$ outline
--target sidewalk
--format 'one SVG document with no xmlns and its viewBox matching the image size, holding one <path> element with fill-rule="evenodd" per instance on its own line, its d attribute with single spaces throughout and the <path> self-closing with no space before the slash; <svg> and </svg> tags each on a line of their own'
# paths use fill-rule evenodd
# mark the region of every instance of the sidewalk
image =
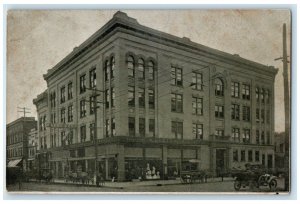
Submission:
<svg viewBox="0 0 300 204">
<path fill-rule="evenodd" d="M 117 182 L 106 181 L 103 187 L 106 188 L 114 188 L 121 189 L 130 187 L 145 186 L 154 186 L 171 185 L 182 184 L 181 180 L 179 179 L 173 180 L 149 180 L 145 181 Z M 58 184 L 74 185 L 83 186 L 95 186 L 96 188 L 96 184 L 83 184 L 79 183 L 67 182 L 63 179 L 54 179 L 53 183 Z M 219 177 L 217 178 L 209 178 L 207 179 L 207 183 L 223 182 L 221 181 L 223 180 Z M 228 181 L 233 181 L 233 178 L 229 177 L 224 177 L 223 181 L 225 182 Z"/>
</svg>

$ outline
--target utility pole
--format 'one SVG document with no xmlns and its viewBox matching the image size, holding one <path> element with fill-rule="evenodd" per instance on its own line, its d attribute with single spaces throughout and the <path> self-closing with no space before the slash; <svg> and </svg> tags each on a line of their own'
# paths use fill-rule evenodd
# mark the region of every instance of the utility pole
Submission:
<svg viewBox="0 0 300 204">
<path fill-rule="evenodd" d="M 31 109 L 24 107 L 17 107 L 18 111 L 16 112 L 20 112 L 23 113 L 24 116 L 23 116 L 25 119 L 26 113 L 32 113 L 28 111 Z"/>
</svg>

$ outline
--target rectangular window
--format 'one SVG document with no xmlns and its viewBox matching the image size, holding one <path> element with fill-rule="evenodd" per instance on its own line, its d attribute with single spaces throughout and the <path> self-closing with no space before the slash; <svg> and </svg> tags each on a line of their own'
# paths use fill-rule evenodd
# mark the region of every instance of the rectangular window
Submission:
<svg viewBox="0 0 300 204">
<path fill-rule="evenodd" d="M 66 144 L 66 142 L 65 131 L 62 131 L 61 134 L 61 146 L 65 146 Z"/>
<path fill-rule="evenodd" d="M 243 121 L 250 121 L 250 107 L 248 106 L 243 106 Z"/>
<path fill-rule="evenodd" d="M 264 131 L 261 131 L 261 144 L 263 144 L 264 146 L 265 142 L 265 136 Z"/>
<path fill-rule="evenodd" d="M 263 89 L 261 89 L 261 102 L 264 103 L 265 101 L 265 97 L 264 99 L 265 94 L 265 90 Z"/>
<path fill-rule="evenodd" d="M 203 99 L 201 98 L 192 97 L 192 114 L 201 115 L 203 115 Z"/>
<path fill-rule="evenodd" d="M 224 106 L 219 105 L 215 105 L 215 117 L 218 118 L 224 118 Z"/>
<path fill-rule="evenodd" d="M 65 108 L 62 108 L 61 111 L 61 123 L 65 123 Z"/>
<path fill-rule="evenodd" d="M 250 129 L 244 129 L 243 132 L 243 143 L 250 143 Z"/>
<path fill-rule="evenodd" d="M 93 96 L 91 96 L 90 99 L 89 104 L 90 102 L 90 114 L 94 114 L 94 106 L 96 98 Z"/>
<path fill-rule="evenodd" d="M 110 135 L 110 120 L 108 119 L 107 118 L 105 124 L 106 122 L 106 137 L 109 137 Z"/>
<path fill-rule="evenodd" d="M 261 122 L 264 123 L 265 121 L 265 114 L 264 109 L 261 109 Z"/>
<path fill-rule="evenodd" d="M 256 122 L 259 123 L 260 119 L 260 110 L 258 109 L 256 109 Z"/>
<path fill-rule="evenodd" d="M 245 162 L 245 150 L 241 150 L 241 162 Z"/>
<path fill-rule="evenodd" d="M 95 123 L 91 123 L 90 126 L 90 141 L 93 141 L 95 136 Z"/>
<path fill-rule="evenodd" d="M 68 85 L 68 100 L 72 99 L 73 97 L 73 88 L 72 83 L 71 81 Z"/>
<path fill-rule="evenodd" d="M 131 86 L 129 86 L 128 89 L 128 106 L 133 107 L 135 106 L 135 87 Z"/>
<path fill-rule="evenodd" d="M 129 117 L 128 120 L 129 135 L 130 136 L 135 136 L 135 118 L 133 117 Z"/>
<path fill-rule="evenodd" d="M 68 108 L 68 122 L 72 122 L 73 120 L 73 105 L 70 105 Z"/>
<path fill-rule="evenodd" d="M 154 109 L 155 105 L 155 99 L 154 90 L 152 89 L 148 89 L 148 93 L 149 101 L 148 99 L 149 104 L 149 108 L 152 109 Z"/>
<path fill-rule="evenodd" d="M 268 90 L 266 90 L 265 95 L 267 105 L 268 104 L 270 103 L 270 91 Z"/>
<path fill-rule="evenodd" d="M 267 124 L 270 124 L 270 110 L 267 110 L 266 113 L 266 120 Z"/>
<path fill-rule="evenodd" d="M 171 83 L 172 85 L 181 86 L 183 85 L 182 78 L 182 70 L 181 68 L 171 67 L 171 73 L 172 83 Z"/>
<path fill-rule="evenodd" d="M 222 137 L 224 137 L 224 130 L 222 129 L 216 129 L 215 132 L 215 136 Z"/>
<path fill-rule="evenodd" d="M 65 101 L 65 87 L 64 85 L 61 89 L 61 103 L 64 103 Z"/>
<path fill-rule="evenodd" d="M 251 85 L 243 84 L 242 93 L 242 98 L 246 100 L 250 100 L 250 86 Z"/>
<path fill-rule="evenodd" d="M 154 137 L 155 135 L 155 120 L 153 119 L 149 119 L 149 135 L 150 137 Z"/>
<path fill-rule="evenodd" d="M 81 142 L 85 142 L 86 138 L 86 126 L 84 125 L 80 127 L 80 140 Z"/>
<path fill-rule="evenodd" d="M 111 58 L 110 64 L 111 62 L 110 67 L 111 74 L 110 77 L 112 80 L 114 78 L 115 68 L 115 59 L 116 58 L 112 57 Z"/>
<path fill-rule="evenodd" d="M 267 131 L 267 144 L 270 145 L 271 143 L 270 133 L 271 132 Z"/>
<path fill-rule="evenodd" d="M 201 139 L 202 141 L 203 137 L 203 124 L 199 124 L 193 123 L 193 138 L 196 139 Z"/>
<path fill-rule="evenodd" d="M 262 165 L 265 165 L 265 154 L 262 154 Z"/>
<path fill-rule="evenodd" d="M 233 150 L 233 162 L 238 162 L 238 150 Z"/>
<path fill-rule="evenodd" d="M 111 132 L 112 136 L 115 136 L 116 134 L 116 129 L 115 122 L 115 118 L 112 118 L 111 121 Z"/>
<path fill-rule="evenodd" d="M 84 75 L 80 76 L 80 93 L 84 93 L 86 90 L 86 83 L 85 85 L 86 81 L 85 83 L 86 79 L 85 77 L 86 77 L 85 73 Z"/>
<path fill-rule="evenodd" d="M 177 139 L 183 139 L 183 122 L 178 122 L 172 121 L 171 124 L 171 128 L 172 136 Z"/>
<path fill-rule="evenodd" d="M 144 137 L 145 135 L 145 118 L 139 118 L 139 133 L 141 137 Z"/>
<path fill-rule="evenodd" d="M 256 87 L 255 92 L 256 98 L 256 102 L 259 103 L 259 97 L 260 99 L 259 95 L 260 97 L 259 89 L 260 88 Z"/>
<path fill-rule="evenodd" d="M 232 140 L 236 142 L 239 142 L 240 140 L 240 129 L 238 128 L 232 128 Z"/>
<path fill-rule="evenodd" d="M 138 88 L 138 96 L 139 106 L 140 108 L 144 108 L 145 106 L 145 89 L 143 88 Z"/>
<path fill-rule="evenodd" d="M 68 144 L 71 145 L 69 144 L 73 144 L 73 130 L 70 130 L 68 134 L 67 141 L 68 139 Z"/>
<path fill-rule="evenodd" d="M 151 80 L 154 80 L 154 69 L 153 64 L 150 63 L 148 66 L 149 78 L 147 79 Z"/>
<path fill-rule="evenodd" d="M 255 161 L 258 162 L 259 162 L 260 158 L 260 154 L 259 151 L 255 151 Z"/>
<path fill-rule="evenodd" d="M 82 118 L 86 116 L 86 106 L 85 99 L 84 99 L 80 101 L 80 117 Z"/>
<path fill-rule="evenodd" d="M 239 120 L 240 118 L 240 105 L 236 104 L 232 104 L 231 107 L 231 118 L 234 120 Z"/>
<path fill-rule="evenodd" d="M 173 112 L 177 112 L 182 113 L 183 106 L 182 99 L 182 95 L 180 94 L 176 94 L 172 93 L 171 96 L 171 111 Z"/>
<path fill-rule="evenodd" d="M 256 130 L 256 144 L 259 144 L 259 139 L 260 135 L 259 134 L 259 130 Z"/>
<path fill-rule="evenodd" d="M 56 93 L 54 92 L 50 94 L 50 104 L 51 108 L 54 108 L 56 105 Z"/>
<path fill-rule="evenodd" d="M 235 82 L 232 82 L 231 85 L 231 96 L 237 98 L 239 98 L 239 92 L 240 88 L 239 87 L 239 83 Z"/>
<path fill-rule="evenodd" d="M 248 153 L 248 162 L 252 162 L 253 160 L 253 154 L 252 150 L 249 150 Z"/>
<path fill-rule="evenodd" d="M 200 73 L 192 72 L 192 88 L 198 90 L 202 90 L 203 86 L 202 88 L 203 82 L 203 75 Z"/>
<path fill-rule="evenodd" d="M 109 60 L 106 60 L 104 66 L 104 72 L 105 82 L 108 81 L 109 75 L 109 68 L 110 64 L 109 66 Z"/>
<path fill-rule="evenodd" d="M 111 87 L 111 107 L 115 107 L 115 91 L 114 87 Z"/>
<path fill-rule="evenodd" d="M 110 94 L 110 93 L 109 89 L 106 89 L 105 92 L 105 105 L 106 103 L 105 107 L 108 108 L 109 108 Z"/>
<path fill-rule="evenodd" d="M 90 76 L 90 88 L 95 88 L 96 86 L 96 68 L 92 68 L 94 69 L 90 70 L 90 74 L 89 72 Z"/>
</svg>

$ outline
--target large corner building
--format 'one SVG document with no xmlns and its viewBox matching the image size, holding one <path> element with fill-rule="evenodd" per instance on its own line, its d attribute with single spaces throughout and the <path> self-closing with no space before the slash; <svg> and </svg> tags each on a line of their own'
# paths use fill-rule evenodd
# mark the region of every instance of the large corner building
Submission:
<svg viewBox="0 0 300 204">
<path fill-rule="evenodd" d="M 34 99 L 38 112 L 39 149 L 47 158 L 44 165 L 53 169 L 56 177 L 63 177 L 69 172 L 102 172 L 107 180 L 114 176 L 120 181 L 143 178 L 152 178 L 146 173 L 150 169 L 152 176 L 164 179 L 179 176 L 183 162 L 191 160 L 199 161 L 201 169 L 208 170 L 215 174 L 221 170 L 225 171 L 249 163 L 258 163 L 270 168 L 274 168 L 274 81 L 277 69 L 244 59 L 237 55 L 230 54 L 195 43 L 186 38 L 181 38 L 140 25 L 136 20 L 121 12 L 117 12 L 112 19 L 44 75 L 47 85 L 47 90 Z M 97 139 L 95 143 L 95 131 Z"/>
</svg>

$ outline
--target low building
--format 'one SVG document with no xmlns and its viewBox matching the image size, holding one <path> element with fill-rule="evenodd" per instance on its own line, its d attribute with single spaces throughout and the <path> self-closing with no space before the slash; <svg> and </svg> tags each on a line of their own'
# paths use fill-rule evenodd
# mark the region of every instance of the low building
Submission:
<svg viewBox="0 0 300 204">
<path fill-rule="evenodd" d="M 19 166 L 23 168 L 23 170 L 26 170 L 26 165 L 28 157 L 28 140 L 29 134 L 31 129 L 36 128 L 37 124 L 37 122 L 34 117 L 22 117 L 6 125 L 6 134 L 7 132 L 6 139 L 7 163 L 7 167 L 12 167 Z"/>
<path fill-rule="evenodd" d="M 70 172 L 92 172 L 99 171 L 107 179 L 116 178 L 120 181 L 143 178 L 142 179 L 172 178 L 179 175 L 186 161 L 198 161 L 200 168 L 211 172 L 215 175 L 235 167 L 243 166 L 247 163 L 260 163 L 270 168 L 274 168 L 274 81 L 278 70 L 271 66 L 264 65 L 230 54 L 195 43 L 187 38 L 181 38 L 140 25 L 136 20 L 121 12 L 117 12 L 112 19 L 44 75 L 48 89 L 34 100 L 38 110 L 40 150 L 45 153 L 48 164 L 57 177 L 63 177 Z"/>
<path fill-rule="evenodd" d="M 36 128 L 34 128 L 30 130 L 28 138 L 28 152 L 27 167 L 27 171 L 31 171 L 32 170 L 36 167 L 36 163 L 35 162 L 38 149 L 38 132 Z"/>
</svg>

